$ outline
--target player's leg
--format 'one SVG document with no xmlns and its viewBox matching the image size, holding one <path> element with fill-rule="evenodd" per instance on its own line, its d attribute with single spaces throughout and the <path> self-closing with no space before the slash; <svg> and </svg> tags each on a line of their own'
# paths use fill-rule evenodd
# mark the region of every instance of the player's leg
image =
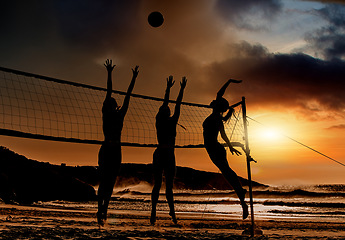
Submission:
<svg viewBox="0 0 345 240">
<path fill-rule="evenodd" d="M 176 168 L 175 162 L 175 158 L 174 153 L 171 153 L 171 156 L 169 156 L 169 162 L 167 166 L 166 166 L 164 170 L 166 181 L 166 199 L 167 199 L 170 211 L 169 214 L 171 216 L 174 223 L 177 224 L 177 221 L 175 213 L 174 205 L 173 188 L 173 184 L 175 176 Z"/>
<path fill-rule="evenodd" d="M 152 208 L 151 212 L 151 216 L 150 221 L 152 225 L 155 224 L 156 218 L 156 207 L 158 202 L 159 194 L 162 182 L 162 176 L 163 170 L 160 165 L 160 157 L 159 150 L 156 149 L 153 155 L 153 170 L 154 182 L 154 186 L 152 190 L 151 199 Z"/>
<path fill-rule="evenodd" d="M 97 193 L 98 204 L 97 221 L 100 226 L 102 226 L 104 225 L 103 218 L 104 207 L 105 191 L 104 185 L 106 181 L 105 182 L 104 169 L 105 155 L 104 150 L 104 146 L 102 145 L 99 151 L 98 158 L 98 172 L 100 181 L 99 186 Z"/>
<path fill-rule="evenodd" d="M 227 160 L 226 155 L 226 151 L 224 147 L 219 144 L 216 148 L 209 150 L 210 157 L 213 162 L 219 169 L 222 173 L 225 178 L 231 186 L 232 186 L 240 200 L 243 211 L 243 219 L 247 218 L 248 214 L 248 207 L 245 201 L 245 195 L 247 191 L 243 188 L 239 180 L 238 176 L 230 167 Z"/>
</svg>

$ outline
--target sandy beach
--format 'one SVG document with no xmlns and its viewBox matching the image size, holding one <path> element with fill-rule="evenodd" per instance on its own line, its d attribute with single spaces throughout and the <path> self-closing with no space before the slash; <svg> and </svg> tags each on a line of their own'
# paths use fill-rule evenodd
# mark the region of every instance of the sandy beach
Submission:
<svg viewBox="0 0 345 240">
<path fill-rule="evenodd" d="M 250 236 L 242 235 L 243 230 L 250 226 L 250 220 L 243 221 L 240 219 L 223 218 L 213 214 L 183 213 L 176 213 L 179 221 L 177 225 L 172 223 L 167 212 L 158 212 L 157 222 L 155 226 L 151 226 L 149 222 L 149 211 L 138 211 L 118 210 L 109 212 L 108 224 L 100 230 L 96 222 L 94 209 L 84 210 L 69 208 L 49 208 L 37 206 L 22 206 L 16 205 L 0 204 L 0 225 L 1 239 L 250 239 Z M 261 220 L 256 220 L 256 225 L 260 227 L 264 234 L 253 239 L 345 239 L 345 223 L 317 221 L 305 221 L 297 219 L 273 219 Z"/>
</svg>

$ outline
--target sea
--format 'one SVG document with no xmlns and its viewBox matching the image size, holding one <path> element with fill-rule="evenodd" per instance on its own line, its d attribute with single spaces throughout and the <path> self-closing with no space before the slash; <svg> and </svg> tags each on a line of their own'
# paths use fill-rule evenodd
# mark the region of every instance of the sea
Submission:
<svg viewBox="0 0 345 240">
<path fill-rule="evenodd" d="M 329 184 L 327 185 L 285 186 L 273 186 L 262 188 L 254 188 L 252 192 L 253 196 L 253 208 L 254 218 L 263 220 L 278 219 L 282 219 L 329 222 L 345 222 L 345 184 Z M 184 214 L 195 215 L 200 219 L 204 218 L 215 217 L 222 219 L 241 219 L 242 215 L 242 210 L 235 192 L 231 190 L 174 190 L 174 194 L 175 210 L 177 215 Z M 116 188 L 111 199 L 109 206 L 109 212 L 115 213 L 120 210 L 131 211 L 132 213 L 136 211 L 145 211 L 150 212 L 151 206 L 151 186 L 144 184 L 140 184 L 124 188 Z M 34 204 L 38 206 L 92 210 L 97 211 L 97 201 L 83 202 L 51 201 L 49 202 L 39 202 Z M 164 214 L 169 212 L 167 201 L 163 190 L 160 195 L 157 211 Z M 249 193 L 247 193 L 246 200 L 250 206 Z"/>
</svg>

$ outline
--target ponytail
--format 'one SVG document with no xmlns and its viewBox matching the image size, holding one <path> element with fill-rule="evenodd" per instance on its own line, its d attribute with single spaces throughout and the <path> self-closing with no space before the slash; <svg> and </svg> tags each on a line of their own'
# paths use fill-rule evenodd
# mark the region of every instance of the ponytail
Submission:
<svg viewBox="0 0 345 240">
<path fill-rule="evenodd" d="M 230 107 L 228 110 L 227 114 L 221 119 L 224 121 L 228 121 L 231 117 L 234 111 L 234 109 Z"/>
</svg>

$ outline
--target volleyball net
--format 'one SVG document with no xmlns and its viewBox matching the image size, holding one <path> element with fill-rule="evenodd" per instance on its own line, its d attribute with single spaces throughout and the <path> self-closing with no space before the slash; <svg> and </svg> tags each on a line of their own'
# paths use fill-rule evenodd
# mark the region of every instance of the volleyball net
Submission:
<svg viewBox="0 0 345 240">
<path fill-rule="evenodd" d="M 101 111 L 106 92 L 105 88 L 98 87 L 39 75 L 0 67 L 0 135 L 69 142 L 96 144 L 101 144 L 104 138 L 102 130 L 102 115 Z M 155 117 L 164 99 L 136 94 L 132 94 L 122 133 L 122 145 L 127 146 L 152 147 L 157 146 L 155 123 Z M 206 105 L 183 102 L 181 106 L 181 111 L 179 122 L 181 126 L 177 126 L 176 147 L 191 148 L 203 147 L 203 133 L 202 124 L 204 120 L 211 112 L 211 108 Z M 231 141 L 244 143 L 244 125 L 241 102 L 233 105 L 235 110 L 233 116 L 225 125 L 225 129 Z M 121 106 L 126 93 L 114 90 L 112 95 Z M 169 103 L 172 113 L 176 103 L 172 101 Z"/>
</svg>

